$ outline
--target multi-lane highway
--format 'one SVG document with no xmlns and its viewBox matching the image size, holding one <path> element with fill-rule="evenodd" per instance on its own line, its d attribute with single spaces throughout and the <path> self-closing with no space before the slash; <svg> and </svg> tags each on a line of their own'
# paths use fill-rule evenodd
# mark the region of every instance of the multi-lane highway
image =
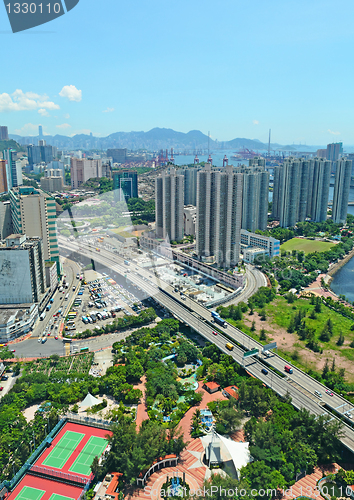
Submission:
<svg viewBox="0 0 354 500">
<path fill-rule="evenodd" d="M 65 239 L 59 237 L 59 244 L 71 252 L 83 253 L 115 272 L 126 276 L 128 280 L 169 310 L 179 319 L 190 326 L 208 340 L 216 345 L 223 351 L 231 355 L 241 365 L 243 361 L 243 355 L 245 351 L 256 348 L 261 350 L 262 345 L 228 323 L 227 328 L 217 327 L 224 333 L 212 334 L 216 329 L 212 322 L 210 311 L 190 298 L 182 299 L 179 294 L 174 292 L 173 288 L 159 279 L 157 274 L 151 274 L 151 270 L 146 270 L 134 264 L 129 266 L 129 274 L 123 258 L 101 248 L 100 254 L 93 248 L 80 244 L 80 251 L 77 242 L 69 242 Z M 258 358 L 251 358 L 251 362 L 246 360 L 247 370 L 282 396 L 289 393 L 296 408 L 305 408 L 315 415 L 327 414 L 334 418 L 338 418 L 327 410 L 329 409 L 343 417 L 344 411 L 353 410 L 353 406 L 338 394 L 331 396 L 326 394 L 326 387 L 297 368 L 293 366 L 293 374 L 289 375 L 284 372 L 284 367 L 287 362 L 278 355 L 273 353 L 269 358 L 260 354 Z M 351 421 L 344 416 L 344 426 L 342 442 L 352 451 L 354 451 L 354 431 L 351 427 Z M 235 346 L 232 352 L 228 351 L 225 346 L 229 339 L 233 340 Z M 269 370 L 267 375 L 260 371 L 267 365 L 278 371 Z M 322 399 L 315 396 L 315 391 L 319 391 L 322 395 Z"/>
</svg>

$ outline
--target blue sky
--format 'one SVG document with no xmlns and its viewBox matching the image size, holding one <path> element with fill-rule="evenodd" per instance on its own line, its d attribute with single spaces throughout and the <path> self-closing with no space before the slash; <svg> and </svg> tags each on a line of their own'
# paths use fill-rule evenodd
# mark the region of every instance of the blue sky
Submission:
<svg viewBox="0 0 354 500">
<path fill-rule="evenodd" d="M 344 145 L 354 144 L 353 129 L 353 90 L 354 2 L 350 0 L 221 0 L 217 1 L 201 0 L 124 0 L 80 0 L 79 4 L 65 15 L 47 24 L 22 33 L 12 34 L 4 6 L 0 8 L 0 44 L 9 50 L 3 54 L 0 94 L 0 125 L 8 125 L 10 134 L 37 135 L 38 124 L 42 124 L 45 133 L 70 135 L 91 132 L 98 136 L 105 136 L 116 131 L 149 130 L 154 127 L 165 127 L 184 132 L 198 129 L 220 141 L 240 137 L 268 140 L 268 129 L 272 128 L 272 141 L 284 144 L 300 143 L 315 144 L 343 141 Z"/>
</svg>

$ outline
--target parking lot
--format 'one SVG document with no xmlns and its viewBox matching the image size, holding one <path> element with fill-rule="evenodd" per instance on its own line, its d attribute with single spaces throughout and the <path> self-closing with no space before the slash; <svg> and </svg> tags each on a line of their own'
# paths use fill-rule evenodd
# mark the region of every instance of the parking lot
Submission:
<svg viewBox="0 0 354 500">
<path fill-rule="evenodd" d="M 114 318 L 121 317 L 128 315 L 138 314 L 144 307 L 138 298 L 113 280 L 108 281 L 108 276 L 104 276 L 86 284 L 82 283 L 74 300 L 66 321 L 64 328 L 63 335 L 67 337 L 88 329 L 92 330 L 98 327 L 113 323 Z"/>
</svg>

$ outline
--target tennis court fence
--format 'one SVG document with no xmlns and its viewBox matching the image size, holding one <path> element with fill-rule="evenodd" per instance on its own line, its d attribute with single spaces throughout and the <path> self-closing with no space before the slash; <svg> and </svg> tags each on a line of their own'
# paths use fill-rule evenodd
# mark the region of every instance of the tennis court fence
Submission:
<svg viewBox="0 0 354 500">
<path fill-rule="evenodd" d="M 67 413 L 66 417 L 68 421 L 72 423 L 76 423 L 84 425 L 88 425 L 92 427 L 101 428 L 109 430 L 111 428 L 112 422 L 101 419 L 97 419 L 90 417 L 83 417 L 73 413 Z"/>
<path fill-rule="evenodd" d="M 51 479 L 58 479 L 70 482 L 79 484 L 84 486 L 91 481 L 93 477 L 93 473 L 88 477 L 83 477 L 73 474 L 60 471 L 46 467 L 34 465 L 29 469 L 29 472 L 35 475 L 39 475 L 47 477 Z"/>
<path fill-rule="evenodd" d="M 36 449 L 27 460 L 25 463 L 10 481 L 8 480 L 3 481 L 0 485 L 0 492 L 4 487 L 9 491 L 11 491 L 15 485 L 19 482 L 24 475 L 30 468 L 31 466 L 37 459 L 46 447 L 48 438 L 52 438 L 65 423 L 67 418 L 62 418 L 50 432 L 47 437 Z"/>
</svg>

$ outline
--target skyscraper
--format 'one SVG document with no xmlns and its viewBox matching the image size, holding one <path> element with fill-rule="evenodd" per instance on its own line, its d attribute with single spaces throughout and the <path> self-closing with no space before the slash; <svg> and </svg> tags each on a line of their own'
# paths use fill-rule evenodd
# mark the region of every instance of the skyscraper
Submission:
<svg viewBox="0 0 354 500">
<path fill-rule="evenodd" d="M 243 173 L 243 191 L 242 214 L 242 218 L 241 227 L 252 232 L 256 230 L 265 230 L 267 226 L 268 208 L 269 180 L 269 173 L 256 163 L 248 167 L 237 167 L 235 170 L 240 173 Z"/>
<path fill-rule="evenodd" d="M 156 177 L 155 182 L 155 202 L 156 224 L 156 235 L 161 238 L 168 238 L 172 241 L 179 241 L 183 239 L 184 231 L 184 220 L 183 216 L 184 202 L 184 176 L 176 173 L 175 168 L 171 168 L 169 173 L 163 172 L 161 176 Z"/>
<path fill-rule="evenodd" d="M 8 167 L 8 176 L 9 174 L 8 183 L 8 189 L 15 187 L 21 186 L 23 184 L 22 175 L 22 171 L 20 163 L 16 163 L 16 159 L 17 153 L 14 149 L 5 149 L 3 153 L 4 158 L 7 163 Z"/>
<path fill-rule="evenodd" d="M 347 212 L 349 196 L 351 176 L 352 164 L 352 160 L 342 159 L 337 161 L 337 165 L 335 179 L 333 199 L 332 214 L 332 218 L 335 223 L 345 223 L 347 216 Z"/>
<path fill-rule="evenodd" d="M 9 140 L 8 133 L 8 127 L 6 126 L 0 126 L 0 140 Z"/>
<path fill-rule="evenodd" d="M 315 158 L 309 161 L 309 182 L 308 211 L 308 215 L 313 221 L 318 222 L 326 221 L 327 217 L 327 212 L 330 180 L 331 168 L 332 164 L 331 161 L 321 158 Z"/>
<path fill-rule="evenodd" d="M 90 178 L 102 178 L 102 164 L 101 159 L 87 159 L 71 158 L 71 187 L 77 189 Z"/>
<path fill-rule="evenodd" d="M 58 273 L 60 272 L 59 255 L 56 228 L 56 202 L 51 196 L 41 190 L 28 186 L 13 188 L 10 192 L 11 212 L 13 228 L 16 234 L 25 234 L 29 237 L 37 237 L 41 238 L 43 246 L 43 255 L 45 261 L 56 261 Z"/>
<path fill-rule="evenodd" d="M 186 168 L 183 170 L 184 180 L 184 205 L 191 205 L 196 206 L 197 186 L 197 174 L 200 169 L 198 168 Z"/>
<path fill-rule="evenodd" d="M 333 161 L 333 162 L 338 160 L 341 154 L 342 156 L 343 152 L 343 146 L 342 142 L 338 143 L 332 143 L 327 145 L 327 157 L 326 155 L 327 160 Z"/>
<path fill-rule="evenodd" d="M 137 171 L 131 170 L 121 170 L 123 171 L 113 172 L 113 188 L 117 194 L 118 201 L 122 201 L 126 200 L 130 198 L 138 198 L 138 175 Z"/>
<path fill-rule="evenodd" d="M 212 169 L 210 164 L 206 164 L 204 169 L 199 171 L 197 175 L 197 209 L 196 232 L 196 253 L 200 259 L 213 257 L 219 267 L 228 268 L 237 264 L 239 260 L 242 207 L 243 174 L 234 172 L 232 166 L 228 166 L 222 171 Z"/>
<path fill-rule="evenodd" d="M 323 158 L 315 158 L 307 160 L 294 158 L 287 158 L 282 165 L 275 167 L 274 172 L 273 204 L 272 211 L 272 217 L 279 219 L 281 227 L 293 227 L 297 222 L 304 221 L 309 217 L 316 222 L 326 221 L 327 216 L 328 196 L 329 190 L 331 166 L 331 162 Z"/>
<path fill-rule="evenodd" d="M 42 140 L 43 138 L 43 129 L 41 125 L 40 124 L 38 128 L 39 130 L 39 140 Z"/>
</svg>

